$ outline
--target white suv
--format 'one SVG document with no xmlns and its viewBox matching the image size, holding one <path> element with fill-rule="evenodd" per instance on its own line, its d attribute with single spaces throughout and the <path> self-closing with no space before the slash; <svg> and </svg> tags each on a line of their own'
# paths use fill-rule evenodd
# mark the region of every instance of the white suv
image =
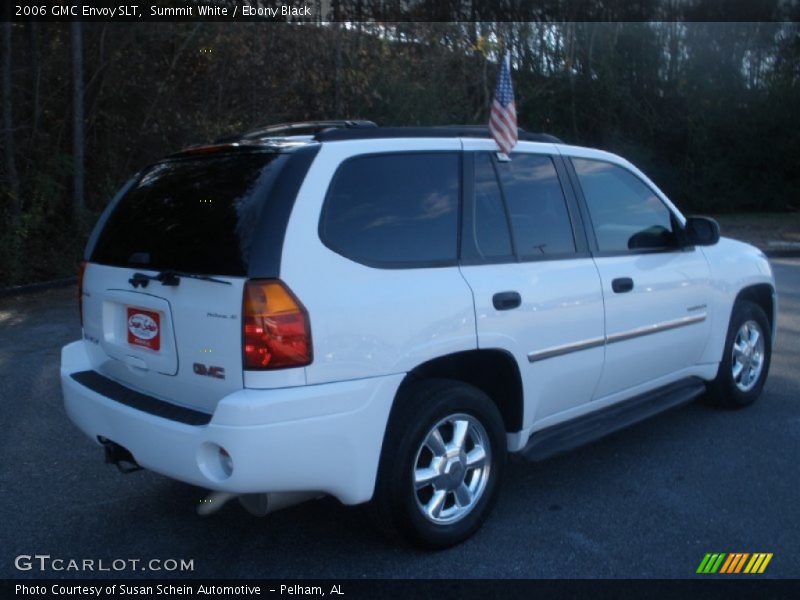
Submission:
<svg viewBox="0 0 800 600">
<path fill-rule="evenodd" d="M 61 375 L 66 412 L 78 427 L 105 447 L 109 462 L 142 467 L 210 490 L 241 496 L 245 506 L 276 507 L 310 494 L 330 494 L 346 504 L 370 503 L 378 522 L 416 544 L 446 548 L 474 533 L 492 509 L 508 452 L 542 460 L 703 394 L 728 407 L 743 407 L 758 398 L 767 376 L 777 314 L 775 286 L 768 259 L 754 247 L 721 237 L 714 220 L 684 217 L 647 177 L 625 160 L 607 152 L 562 144 L 550 136 L 523 133 L 510 159 L 500 154 L 484 128 L 381 128 L 365 122 L 323 123 L 270 128 L 174 155 L 141 170 L 113 199 L 90 237 L 80 280 L 83 339 L 63 347 Z"/>
</svg>

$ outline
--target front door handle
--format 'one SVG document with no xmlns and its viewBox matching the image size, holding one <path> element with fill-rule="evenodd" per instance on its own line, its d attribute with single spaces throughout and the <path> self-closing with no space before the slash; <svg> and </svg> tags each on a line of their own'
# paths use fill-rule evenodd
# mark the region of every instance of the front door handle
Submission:
<svg viewBox="0 0 800 600">
<path fill-rule="evenodd" d="M 508 291 L 494 294 L 493 299 L 492 299 L 494 308 L 499 311 L 513 309 L 519 307 L 521 304 L 521 297 L 519 293 L 515 291 Z"/>
<path fill-rule="evenodd" d="M 634 283 L 632 278 L 626 277 L 618 278 L 612 280 L 612 290 L 616 293 L 626 293 L 631 291 L 634 287 Z"/>
</svg>

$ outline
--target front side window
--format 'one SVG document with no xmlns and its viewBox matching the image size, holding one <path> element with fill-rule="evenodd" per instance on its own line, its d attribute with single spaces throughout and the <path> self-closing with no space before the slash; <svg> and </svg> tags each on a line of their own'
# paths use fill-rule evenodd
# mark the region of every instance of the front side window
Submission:
<svg viewBox="0 0 800 600">
<path fill-rule="evenodd" d="M 320 236 L 324 243 L 339 254 L 361 263 L 381 267 L 411 267 L 417 265 L 454 264 L 457 258 L 457 235 L 460 189 L 460 159 L 457 153 L 397 153 L 356 157 L 343 163 L 335 175 L 327 195 L 320 225 Z"/>
<path fill-rule="evenodd" d="M 639 250 L 670 249 L 677 245 L 670 211 L 650 187 L 625 168 L 603 161 L 574 158 L 572 160 L 589 212 L 600 252 L 623 252 Z"/>
</svg>

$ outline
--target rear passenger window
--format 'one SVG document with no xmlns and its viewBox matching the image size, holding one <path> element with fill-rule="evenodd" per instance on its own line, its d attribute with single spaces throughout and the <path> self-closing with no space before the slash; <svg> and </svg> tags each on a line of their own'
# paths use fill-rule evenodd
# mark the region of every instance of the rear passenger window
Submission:
<svg viewBox="0 0 800 600">
<path fill-rule="evenodd" d="M 399 153 L 363 156 L 348 160 L 339 167 L 328 192 L 320 226 L 320 236 L 324 243 L 339 254 L 368 265 L 394 267 L 454 264 L 457 257 L 457 231 L 460 189 L 460 168 L 459 155 L 454 153 Z"/>
<path fill-rule="evenodd" d="M 555 255 L 572 254 L 576 249 L 565 198 L 553 161 L 549 156 L 526 154 L 520 154 L 513 157 L 511 161 L 497 163 L 501 183 L 510 218 L 516 251 L 521 259 Z"/>
<path fill-rule="evenodd" d="M 494 167 L 491 160 L 490 155 L 482 153 L 476 156 L 475 165 L 475 177 L 474 181 L 475 189 L 474 217 L 473 221 L 475 242 L 482 258 L 494 258 L 511 257 L 513 253 L 506 212 L 504 207 L 501 193 Z"/>
</svg>

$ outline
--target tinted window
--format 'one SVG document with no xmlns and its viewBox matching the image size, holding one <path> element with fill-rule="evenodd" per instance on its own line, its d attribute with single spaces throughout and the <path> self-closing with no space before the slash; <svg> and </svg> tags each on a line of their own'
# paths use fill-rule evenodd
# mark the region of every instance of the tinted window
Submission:
<svg viewBox="0 0 800 600">
<path fill-rule="evenodd" d="M 338 170 L 329 190 L 320 228 L 321 237 L 330 248 L 354 260 L 370 264 L 409 266 L 413 263 L 434 263 L 455 262 L 457 254 L 457 227 L 459 204 L 459 156 L 455 154 L 435 153 L 406 153 L 364 156 L 348 160 Z"/>
<path fill-rule="evenodd" d="M 552 159 L 548 156 L 521 154 L 515 155 L 509 162 L 498 162 L 497 165 L 510 218 L 517 253 L 521 258 L 571 253 L 575 251 L 574 239 L 565 199 Z"/>
<path fill-rule="evenodd" d="M 626 169 L 607 162 L 572 158 L 588 207 L 600 251 L 614 252 L 640 249 L 673 247 L 675 244 L 670 211 L 648 186 L 635 175 Z"/>
<path fill-rule="evenodd" d="M 507 257 L 513 254 L 508 222 L 496 174 L 489 155 L 482 153 L 476 156 L 475 163 L 474 191 L 475 197 L 473 226 L 476 244 L 481 257 L 488 258 Z"/>
<path fill-rule="evenodd" d="M 165 161 L 150 168 L 121 199 L 99 236 L 91 261 L 103 264 L 155 270 L 175 270 L 195 273 L 246 276 L 251 243 L 259 214 L 272 182 L 288 155 L 253 153 Z"/>
</svg>

